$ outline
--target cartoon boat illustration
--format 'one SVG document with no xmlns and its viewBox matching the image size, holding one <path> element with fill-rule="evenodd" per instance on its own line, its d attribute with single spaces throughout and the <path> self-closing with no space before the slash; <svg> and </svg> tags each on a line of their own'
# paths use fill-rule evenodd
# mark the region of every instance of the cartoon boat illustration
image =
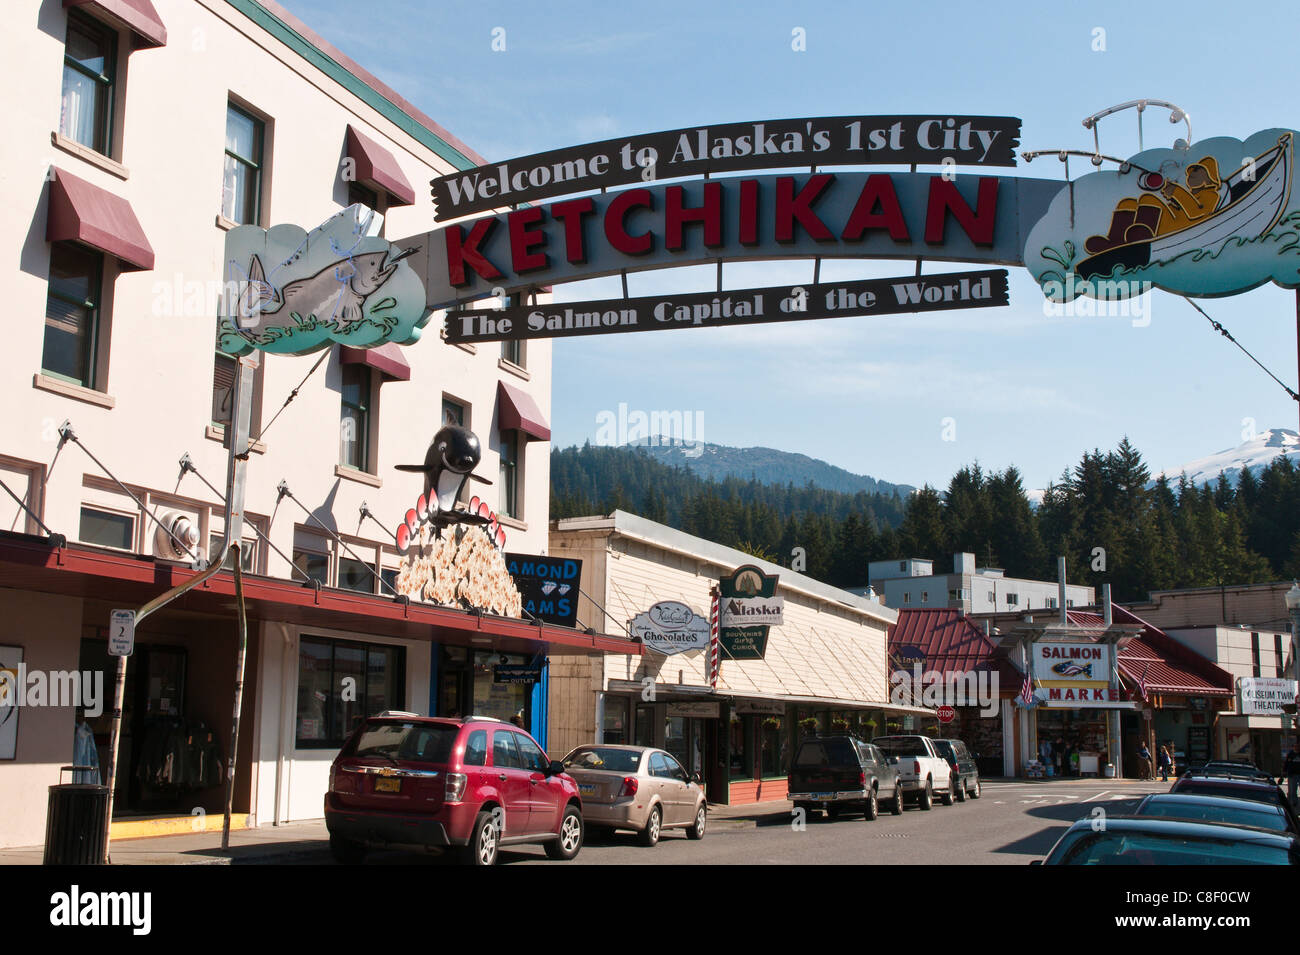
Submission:
<svg viewBox="0 0 1300 955">
<path fill-rule="evenodd" d="M 1224 179 L 1219 207 L 1208 217 L 1179 230 L 1116 245 L 1083 259 L 1074 269 L 1081 279 L 1110 276 L 1117 267 L 1128 270 L 1144 267 L 1154 262 L 1167 261 L 1190 251 L 1216 249 L 1219 244 L 1234 236 L 1249 239 L 1264 235 L 1275 225 L 1287 206 L 1293 163 L 1293 134 L 1289 132 L 1279 138 L 1277 144 L 1251 163 L 1245 164 Z"/>
</svg>

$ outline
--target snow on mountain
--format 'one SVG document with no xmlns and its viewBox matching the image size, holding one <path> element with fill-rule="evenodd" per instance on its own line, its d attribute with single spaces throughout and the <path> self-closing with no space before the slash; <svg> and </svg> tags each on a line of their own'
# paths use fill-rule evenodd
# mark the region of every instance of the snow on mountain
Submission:
<svg viewBox="0 0 1300 955">
<path fill-rule="evenodd" d="M 1300 467 L 1300 434 L 1293 430 L 1274 429 L 1263 432 L 1239 445 L 1162 472 L 1172 483 L 1176 483 L 1180 475 L 1186 474 L 1189 483 L 1197 486 L 1216 482 L 1220 473 L 1224 473 L 1231 484 L 1235 486 L 1243 469 L 1248 468 L 1256 474 L 1280 455 L 1289 457 Z M 1153 482 L 1162 475 L 1154 474 Z"/>
</svg>

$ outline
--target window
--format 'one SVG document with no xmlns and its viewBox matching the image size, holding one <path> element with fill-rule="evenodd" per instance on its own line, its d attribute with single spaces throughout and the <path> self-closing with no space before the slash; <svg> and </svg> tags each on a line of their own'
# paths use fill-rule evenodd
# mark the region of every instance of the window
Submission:
<svg viewBox="0 0 1300 955">
<path fill-rule="evenodd" d="M 523 340 L 502 340 L 502 358 L 507 361 L 519 367 L 525 367 L 525 346 Z"/>
<path fill-rule="evenodd" d="M 79 539 L 85 543 L 125 550 L 134 550 L 135 534 L 135 521 L 134 517 L 82 506 L 80 514 Z"/>
<path fill-rule="evenodd" d="M 922 591 L 921 594 L 921 602 L 922 606 L 928 602 L 928 591 Z"/>
<path fill-rule="evenodd" d="M 65 51 L 59 131 L 61 135 L 106 156 L 111 150 L 112 116 L 116 62 L 117 36 L 115 32 L 76 11 L 69 11 Z"/>
<path fill-rule="evenodd" d="M 730 753 L 729 774 L 731 780 L 754 780 L 754 719 L 752 715 L 743 715 L 732 713 L 730 723 Z"/>
<path fill-rule="evenodd" d="M 340 426 L 340 464 L 362 471 L 369 471 L 369 445 L 371 390 L 370 368 L 359 364 L 348 364 L 343 366 L 342 400 Z"/>
<path fill-rule="evenodd" d="M 463 427 L 467 427 L 466 406 L 444 396 L 443 401 L 443 425 L 453 424 Z"/>
<path fill-rule="evenodd" d="M 485 766 L 487 757 L 487 734 L 485 730 L 476 730 L 471 732 L 467 738 L 463 763 L 468 766 Z"/>
<path fill-rule="evenodd" d="M 215 352 L 212 397 L 211 424 L 226 427 L 230 426 L 233 404 L 237 359 L 219 350 Z M 254 373 L 250 417 L 250 437 L 255 441 L 260 435 L 261 388 L 263 364 L 259 363 Z"/>
<path fill-rule="evenodd" d="M 903 601 L 904 605 L 910 604 L 911 600 L 911 596 L 910 592 L 903 592 Z"/>
<path fill-rule="evenodd" d="M 51 253 L 42 362 L 44 372 L 89 388 L 95 387 L 100 296 L 102 289 L 103 257 L 98 253 L 70 243 L 53 243 Z"/>
<path fill-rule="evenodd" d="M 1283 677 L 1285 665 L 1281 634 L 1274 634 L 1274 641 L 1275 663 L 1277 677 Z"/>
<path fill-rule="evenodd" d="M 353 180 L 348 182 L 348 189 L 347 193 L 348 205 L 361 204 L 375 211 L 380 211 L 380 205 L 379 194 L 374 190 L 359 182 Z"/>
<path fill-rule="evenodd" d="M 1006 596 L 1007 606 L 1016 606 L 1019 602 L 1018 594 L 1012 593 L 1008 593 Z"/>
<path fill-rule="evenodd" d="M 338 569 L 338 588 L 374 594 L 376 582 L 370 565 L 362 561 L 346 557 L 340 557 Z"/>
<path fill-rule="evenodd" d="M 329 556 L 326 554 L 295 547 L 293 554 L 293 562 L 306 578 L 318 581 L 323 586 L 328 586 Z"/>
<path fill-rule="evenodd" d="M 392 596 L 397 593 L 396 586 L 399 573 L 398 569 L 394 568 L 383 568 L 380 572 L 380 577 L 382 581 L 380 588 L 380 594 L 387 596 Z"/>
<path fill-rule="evenodd" d="M 1257 678 L 1261 676 L 1260 641 L 1258 632 L 1252 632 L 1251 637 L 1252 667 L 1252 675 Z"/>
<path fill-rule="evenodd" d="M 900 560 L 898 570 L 901 572 L 906 570 L 906 562 Z"/>
<path fill-rule="evenodd" d="M 514 739 L 518 748 L 523 768 L 530 771 L 544 773 L 550 764 L 540 749 L 532 739 L 519 733 L 513 733 Z"/>
<path fill-rule="evenodd" d="M 255 572 L 256 562 L 256 541 L 245 539 L 241 545 L 240 556 L 241 569 L 245 573 Z M 218 554 L 222 553 L 225 547 L 225 538 L 223 534 L 211 534 L 209 540 L 208 557 L 209 561 L 214 560 Z M 223 567 L 227 569 L 233 569 L 233 560 L 230 554 L 224 558 Z"/>
<path fill-rule="evenodd" d="M 521 763 L 515 740 L 516 734 L 508 730 L 494 730 L 493 735 L 493 760 L 492 764 L 494 768 L 523 768 Z"/>
<path fill-rule="evenodd" d="M 334 640 L 304 636 L 300 642 L 296 738 L 298 748 L 338 748 L 352 731 L 366 718 L 388 709 L 402 709 L 405 702 L 405 648 Z"/>
<path fill-rule="evenodd" d="M 262 187 L 262 172 L 264 137 L 264 123 L 231 103 L 228 108 L 225 144 L 225 159 L 223 185 L 222 217 L 240 224 L 256 224 L 260 218 L 260 199 Z"/>
<path fill-rule="evenodd" d="M 517 519 L 520 515 L 518 492 L 518 459 L 519 437 L 516 431 L 508 431 L 503 435 L 500 453 L 500 498 L 498 508 L 499 514 Z"/>
</svg>

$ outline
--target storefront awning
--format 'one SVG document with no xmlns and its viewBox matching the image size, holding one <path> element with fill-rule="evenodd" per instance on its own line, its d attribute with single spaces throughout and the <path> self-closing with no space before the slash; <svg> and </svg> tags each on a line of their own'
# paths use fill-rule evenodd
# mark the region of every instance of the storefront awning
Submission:
<svg viewBox="0 0 1300 955">
<path fill-rule="evenodd" d="M 518 430 L 534 440 L 549 441 L 552 435 L 547 422 L 531 396 L 519 389 L 498 381 L 498 427 L 500 431 Z"/>
<path fill-rule="evenodd" d="M 395 342 L 387 342 L 382 345 L 366 349 L 349 346 L 340 346 L 340 364 L 360 364 L 368 366 L 390 380 L 403 381 L 410 381 L 411 371 L 402 353 L 402 347 Z"/>
<path fill-rule="evenodd" d="M 390 152 L 349 125 L 346 134 L 346 156 L 355 162 L 355 180 L 389 194 L 389 206 L 403 206 L 412 205 L 416 199 L 414 190 L 403 174 L 394 156 Z"/>
<path fill-rule="evenodd" d="M 510 653 L 561 655 L 612 653 L 641 656 L 641 645 L 624 638 L 420 603 L 407 603 L 380 596 L 330 588 L 317 589 L 292 580 L 244 575 L 244 592 L 249 622 L 262 620 L 349 631 L 367 635 L 433 641 Z M 140 556 L 80 545 L 54 547 L 43 537 L 0 531 L 0 587 L 112 601 L 118 607 L 138 607 L 196 575 L 189 567 Z M 224 570 L 170 604 L 168 610 L 213 614 L 234 621 L 234 581 L 232 571 Z"/>
<path fill-rule="evenodd" d="M 128 201 L 56 167 L 53 180 L 50 184 L 46 236 L 47 241 L 73 241 L 82 243 L 117 258 L 125 270 L 151 270 L 154 266 L 154 253 Z"/>
<path fill-rule="evenodd" d="M 999 677 L 999 692 L 1003 695 L 1018 692 L 1024 674 L 1013 666 L 995 642 L 958 610 L 945 608 L 900 608 L 896 623 L 889 627 L 888 641 L 891 669 L 909 670 L 918 663 L 923 672 L 936 672 L 945 677 L 983 671 L 997 672 Z"/>
<path fill-rule="evenodd" d="M 1112 608 L 1112 618 L 1115 624 L 1137 625 L 1143 627 L 1142 633 L 1120 648 L 1117 661 L 1120 674 L 1134 687 L 1145 687 L 1146 693 L 1216 697 L 1230 697 L 1234 695 L 1234 683 L 1231 675 L 1203 657 L 1169 637 L 1157 628 L 1119 605 Z M 1099 614 L 1071 610 L 1068 615 L 1071 622 L 1086 626 L 1105 626 L 1103 618 Z"/>
<path fill-rule="evenodd" d="M 135 37 L 137 47 L 160 47 L 166 44 L 166 28 L 150 0 L 63 0 L 63 8 L 80 7 L 89 8 L 87 12 L 131 31 Z"/>
</svg>

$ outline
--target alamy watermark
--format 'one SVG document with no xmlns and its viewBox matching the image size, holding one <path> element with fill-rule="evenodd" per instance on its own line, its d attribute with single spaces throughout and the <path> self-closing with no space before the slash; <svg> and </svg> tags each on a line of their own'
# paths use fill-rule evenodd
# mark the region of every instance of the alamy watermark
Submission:
<svg viewBox="0 0 1300 955">
<path fill-rule="evenodd" d="M 1152 283 L 1135 281 L 1102 279 L 1098 280 L 1078 279 L 1071 271 L 1063 282 L 1053 279 L 1042 283 L 1043 300 L 1043 314 L 1047 317 L 1120 317 L 1131 318 L 1134 327 L 1148 327 L 1151 321 Z"/>
<path fill-rule="evenodd" d="M 890 701 L 897 705 L 935 708 L 945 705 L 957 707 L 979 707 L 980 717 L 996 716 L 1000 708 L 998 671 L 966 671 L 960 672 L 924 671 L 919 661 L 909 670 L 901 669 L 893 671 L 890 676 Z"/>
<path fill-rule="evenodd" d="M 687 457 L 699 457 L 704 451 L 704 414 L 702 410 L 653 410 L 649 412 L 637 409 L 629 410 L 627 403 L 620 402 L 616 411 L 604 410 L 597 413 L 595 444 L 599 446 L 620 446 L 642 443 L 652 446 L 683 446 Z"/>
<path fill-rule="evenodd" d="M 102 671 L 30 670 L 21 662 L 16 668 L 0 670 L 0 707 L 75 707 L 84 709 L 85 716 L 92 718 L 100 716 L 104 708 L 104 675 Z"/>
</svg>

